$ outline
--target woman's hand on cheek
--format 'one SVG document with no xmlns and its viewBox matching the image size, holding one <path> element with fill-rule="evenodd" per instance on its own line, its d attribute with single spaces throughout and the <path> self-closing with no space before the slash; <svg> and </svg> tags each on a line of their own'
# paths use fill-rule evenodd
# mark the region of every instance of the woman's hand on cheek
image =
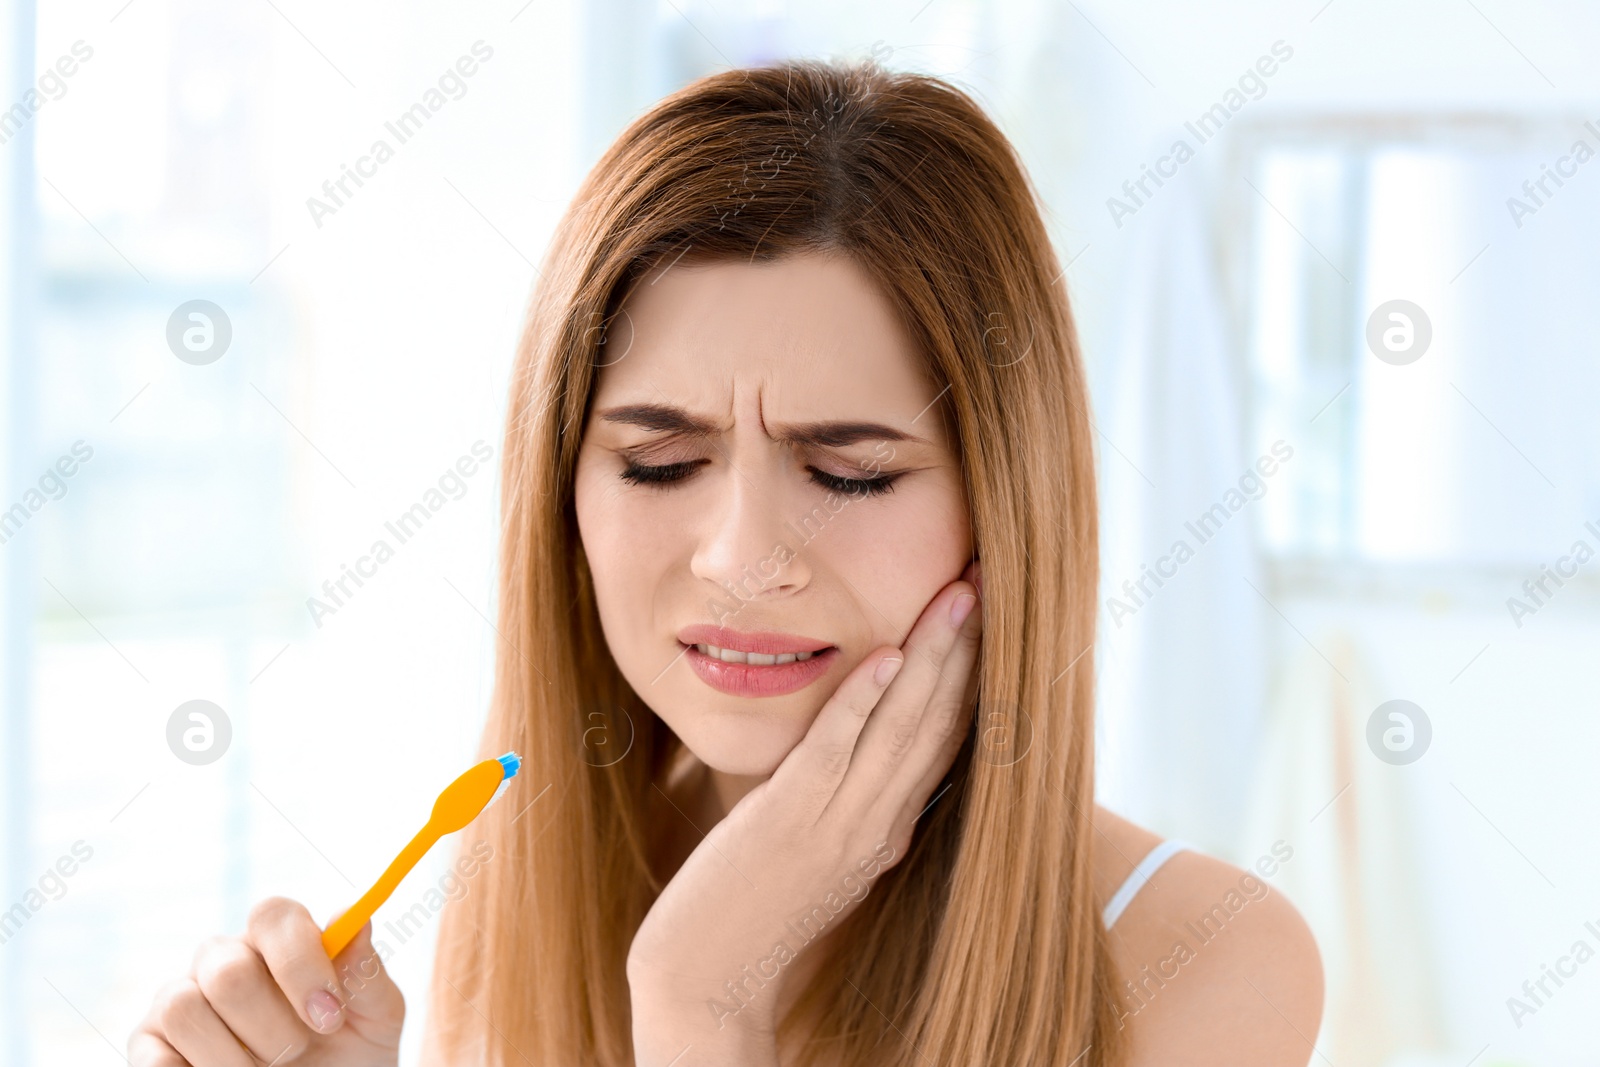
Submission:
<svg viewBox="0 0 1600 1067">
<path fill-rule="evenodd" d="M 661 1067 L 692 1046 L 695 1064 L 776 1064 L 776 1002 L 793 958 L 847 915 L 878 876 L 905 856 L 915 823 L 953 762 L 968 728 L 982 624 L 970 566 L 961 579 L 940 590 L 919 618 L 903 649 L 880 647 L 853 669 L 770 778 L 748 793 L 694 850 L 659 896 L 633 939 L 627 966 L 634 1011 L 634 1044 L 638 1067 Z"/>
</svg>

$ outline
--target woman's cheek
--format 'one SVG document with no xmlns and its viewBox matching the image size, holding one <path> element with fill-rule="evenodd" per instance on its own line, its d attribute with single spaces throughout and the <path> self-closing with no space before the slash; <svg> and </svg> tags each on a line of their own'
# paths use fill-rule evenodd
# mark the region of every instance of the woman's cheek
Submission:
<svg viewBox="0 0 1600 1067">
<path fill-rule="evenodd" d="M 625 614 L 624 628 L 630 632 L 650 626 L 655 617 L 651 598 L 663 586 L 654 572 L 675 555 L 670 550 L 669 526 L 661 516 L 654 516 L 647 521 L 627 506 L 619 506 L 606 516 L 599 537 L 604 547 L 604 581 L 613 611 Z M 652 530 L 657 536 L 646 536 Z"/>
<path fill-rule="evenodd" d="M 862 513 L 840 531 L 834 565 L 861 592 L 863 618 L 876 621 L 878 643 L 899 644 L 901 635 L 908 635 L 928 603 L 950 582 L 959 576 L 971 556 L 965 516 L 938 495 L 929 494 L 896 501 L 890 506 Z"/>
<path fill-rule="evenodd" d="M 654 556 L 633 544 L 639 524 L 630 514 L 630 504 L 626 496 L 604 485 L 599 474 L 592 471 L 587 479 L 580 476 L 577 492 L 579 529 L 605 638 L 625 675 L 635 671 L 641 640 L 634 628 L 646 624 L 650 616 L 642 599 L 649 592 L 639 571 Z"/>
</svg>

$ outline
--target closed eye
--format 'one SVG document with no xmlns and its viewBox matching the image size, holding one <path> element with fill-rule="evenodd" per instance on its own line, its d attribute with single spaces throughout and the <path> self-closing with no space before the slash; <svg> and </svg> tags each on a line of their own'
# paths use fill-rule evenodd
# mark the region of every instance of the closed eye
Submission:
<svg viewBox="0 0 1600 1067">
<path fill-rule="evenodd" d="M 655 466 L 628 462 L 619 475 L 624 481 L 635 485 L 664 486 L 685 480 L 706 460 L 698 460 Z M 807 467 L 814 483 L 832 491 L 854 496 L 887 494 L 900 475 L 882 475 L 870 478 L 858 479 L 836 476 L 812 467 Z"/>
<path fill-rule="evenodd" d="M 687 477 L 701 461 L 687 461 L 678 463 L 657 466 L 641 465 L 629 461 L 620 474 L 621 478 L 631 484 L 657 485 L 680 481 Z"/>
<path fill-rule="evenodd" d="M 845 478 L 829 474 L 812 467 L 808 467 L 814 482 L 833 491 L 850 495 L 873 495 L 884 494 L 892 491 L 894 483 L 900 475 L 882 475 L 865 479 L 857 479 Z"/>
</svg>

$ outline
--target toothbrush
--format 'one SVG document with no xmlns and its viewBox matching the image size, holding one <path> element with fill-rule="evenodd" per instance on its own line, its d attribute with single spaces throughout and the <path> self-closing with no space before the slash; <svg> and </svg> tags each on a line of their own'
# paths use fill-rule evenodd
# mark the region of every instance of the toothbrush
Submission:
<svg viewBox="0 0 1600 1067">
<path fill-rule="evenodd" d="M 480 762 L 461 775 L 441 792 L 426 824 L 404 848 L 373 885 L 355 904 L 329 924 L 322 936 L 323 949 L 331 960 L 343 950 L 421 858 L 443 835 L 462 829 L 500 796 L 520 767 L 520 757 L 513 751 L 500 757 Z"/>
</svg>

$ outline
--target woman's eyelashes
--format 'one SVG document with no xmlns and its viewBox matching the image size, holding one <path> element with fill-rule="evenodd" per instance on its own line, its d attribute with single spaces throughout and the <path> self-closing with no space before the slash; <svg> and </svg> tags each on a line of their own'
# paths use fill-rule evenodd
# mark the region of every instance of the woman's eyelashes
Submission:
<svg viewBox="0 0 1600 1067">
<path fill-rule="evenodd" d="M 624 468 L 620 475 L 624 481 L 637 485 L 655 485 L 680 481 L 690 474 L 700 461 L 691 461 L 655 466 L 638 464 L 626 459 Z"/>
<path fill-rule="evenodd" d="M 660 465 L 646 465 L 625 459 L 624 467 L 619 476 L 628 484 L 662 487 L 685 480 L 706 460 L 696 460 Z M 886 494 L 892 491 L 893 484 L 901 475 L 878 475 L 867 478 L 853 478 L 834 475 L 809 465 L 806 469 L 814 483 L 828 490 L 853 496 Z"/>
<path fill-rule="evenodd" d="M 827 489 L 849 495 L 873 495 L 884 494 L 892 491 L 894 483 L 900 475 L 881 475 L 869 478 L 859 479 L 841 477 L 829 474 L 812 467 L 806 467 L 812 476 L 813 481 Z"/>
</svg>

